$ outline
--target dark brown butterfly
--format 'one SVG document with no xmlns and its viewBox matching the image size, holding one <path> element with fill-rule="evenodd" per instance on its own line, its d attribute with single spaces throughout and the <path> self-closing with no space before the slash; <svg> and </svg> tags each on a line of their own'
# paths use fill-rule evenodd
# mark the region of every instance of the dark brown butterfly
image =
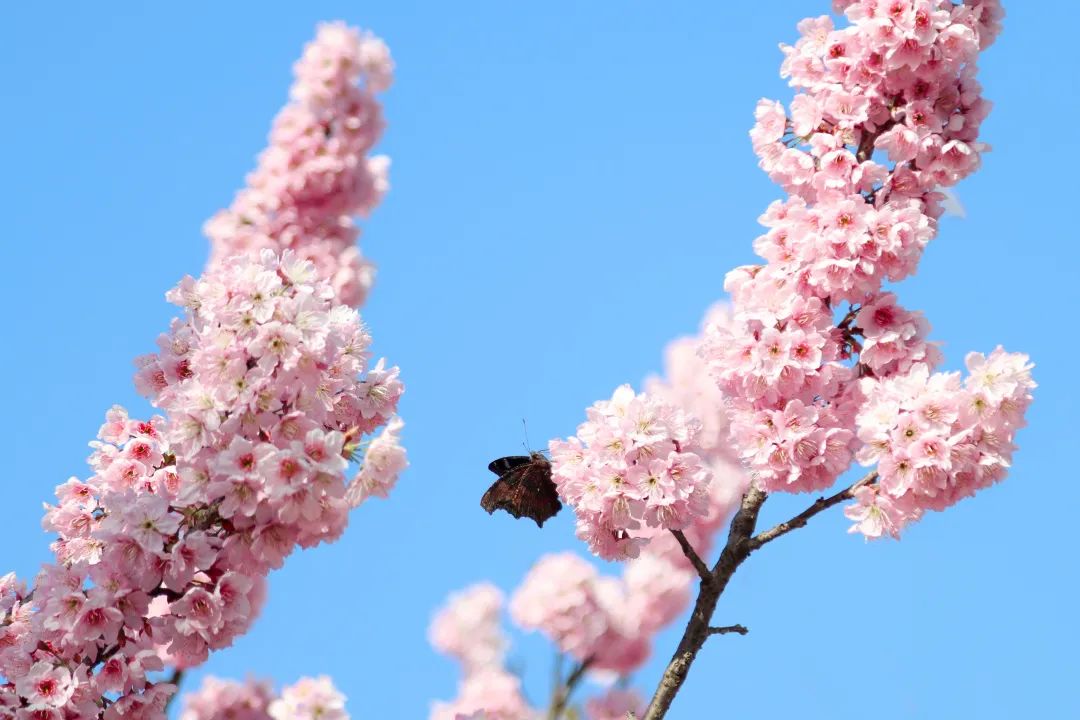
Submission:
<svg viewBox="0 0 1080 720">
<path fill-rule="evenodd" d="M 481 500 L 481 507 L 490 514 L 499 508 L 519 519 L 526 516 L 534 520 L 540 528 L 546 520 L 557 514 L 562 507 L 551 473 L 551 463 L 542 453 L 532 452 L 527 456 L 509 456 L 496 459 L 489 464 L 488 468 L 500 478 L 486 491 Z"/>
</svg>

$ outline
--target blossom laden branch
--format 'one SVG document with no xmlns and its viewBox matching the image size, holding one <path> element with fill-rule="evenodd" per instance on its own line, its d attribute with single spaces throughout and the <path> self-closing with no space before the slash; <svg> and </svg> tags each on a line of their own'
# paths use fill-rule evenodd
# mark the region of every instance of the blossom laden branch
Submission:
<svg viewBox="0 0 1080 720">
<path fill-rule="evenodd" d="M 748 540 L 748 551 L 753 552 L 770 542 L 798 528 L 804 527 L 812 517 L 846 500 L 854 497 L 859 488 L 876 483 L 879 475 L 875 469 L 848 487 L 829 497 L 821 497 L 806 509 L 792 518 L 754 536 Z"/>
</svg>

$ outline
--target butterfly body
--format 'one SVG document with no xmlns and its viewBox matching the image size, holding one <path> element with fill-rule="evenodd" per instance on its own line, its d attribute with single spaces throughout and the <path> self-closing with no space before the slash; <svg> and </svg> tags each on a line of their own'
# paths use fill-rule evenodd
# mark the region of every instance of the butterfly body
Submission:
<svg viewBox="0 0 1080 720">
<path fill-rule="evenodd" d="M 516 518 L 529 517 L 541 527 L 545 521 L 556 514 L 562 507 L 556 487 L 551 476 L 551 463 L 542 453 L 533 452 L 526 456 L 509 456 L 496 459 L 489 464 L 489 469 L 500 478 L 484 493 L 480 506 L 490 514 L 499 509 L 505 510 Z"/>
</svg>

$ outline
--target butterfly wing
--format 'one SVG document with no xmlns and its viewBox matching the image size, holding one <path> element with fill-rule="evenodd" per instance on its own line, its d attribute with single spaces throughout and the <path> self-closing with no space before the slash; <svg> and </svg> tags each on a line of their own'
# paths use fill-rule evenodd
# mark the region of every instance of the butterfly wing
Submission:
<svg viewBox="0 0 1080 720">
<path fill-rule="evenodd" d="M 532 461 L 532 456 L 507 456 L 494 460 L 489 464 L 488 469 L 495 474 L 500 477 L 506 474 L 513 469 L 526 464 Z"/>
<path fill-rule="evenodd" d="M 513 456 L 493 461 L 489 467 L 494 472 L 504 466 L 509 466 L 484 494 L 480 505 L 490 514 L 499 509 L 505 510 L 516 518 L 529 517 L 541 527 L 545 521 L 556 514 L 561 508 L 556 487 L 552 480 L 550 463 L 543 455 L 535 454 L 531 456 Z"/>
<path fill-rule="evenodd" d="M 550 463 L 544 457 L 531 463 L 524 471 L 521 481 L 523 491 L 522 512 L 535 521 L 540 528 L 546 520 L 557 514 L 562 507 L 558 494 L 557 488 L 552 479 Z"/>
</svg>

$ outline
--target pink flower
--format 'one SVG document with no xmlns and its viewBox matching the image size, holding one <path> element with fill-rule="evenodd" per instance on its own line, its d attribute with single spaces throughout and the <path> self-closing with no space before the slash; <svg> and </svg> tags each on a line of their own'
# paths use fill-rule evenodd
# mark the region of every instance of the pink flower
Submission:
<svg viewBox="0 0 1080 720">
<path fill-rule="evenodd" d="M 346 490 L 345 498 L 351 507 L 356 507 L 370 496 L 387 497 L 400 475 L 408 465 L 406 451 L 400 443 L 400 432 L 405 423 L 395 415 L 389 421 L 381 433 L 372 440 L 365 452 L 361 470 L 351 482 Z"/>
<path fill-rule="evenodd" d="M 170 604 L 170 613 L 181 619 L 177 624 L 177 630 L 186 635 L 197 633 L 207 639 L 220 628 L 222 620 L 221 603 L 219 599 L 204 589 L 196 587 L 188 591 L 182 598 Z"/>
<path fill-rule="evenodd" d="M 226 681 L 213 677 L 206 677 L 199 690 L 186 694 L 180 720 L 217 720 L 221 718 L 232 720 L 271 720 L 271 716 L 267 713 L 267 709 L 274 696 L 273 690 L 267 682 L 251 680 L 242 683 L 234 681 Z"/>
<path fill-rule="evenodd" d="M 273 720 L 348 720 L 349 716 L 345 709 L 345 697 L 334 687 L 330 678 L 324 676 L 317 678 L 304 678 L 283 690 L 280 697 L 271 702 L 268 708 L 268 713 Z"/>
<path fill-rule="evenodd" d="M 700 423 L 676 407 L 647 394 L 636 395 L 626 384 L 616 390 L 611 400 L 598 402 L 587 411 L 588 420 L 578 428 L 577 440 L 552 441 L 553 478 L 564 501 L 574 509 L 578 519 L 578 534 L 598 554 L 607 558 L 633 557 L 647 540 L 640 531 L 643 527 L 679 529 L 706 512 L 710 470 L 695 453 Z"/>
<path fill-rule="evenodd" d="M 628 715 L 632 713 L 634 717 L 640 717 L 645 713 L 646 705 L 638 693 L 631 689 L 621 689 L 615 688 L 609 690 L 602 696 L 589 699 L 585 704 L 586 717 L 590 720 L 626 720 Z"/>
<path fill-rule="evenodd" d="M 451 596 L 446 606 L 434 618 L 429 628 L 429 639 L 433 647 L 441 652 L 452 656 L 461 661 L 465 676 L 484 668 L 500 666 L 508 642 L 500 624 L 499 616 L 503 602 L 503 594 L 493 585 L 482 583 L 468 588 Z"/>
<path fill-rule="evenodd" d="M 16 680 L 16 691 L 30 704 L 30 709 L 63 707 L 72 696 L 75 689 L 69 670 L 61 666 L 55 666 L 47 662 L 37 662 L 30 669 L 28 673 Z"/>
<path fill-rule="evenodd" d="M 626 585 L 615 578 L 603 578 L 585 561 L 571 554 L 546 555 L 536 563 L 511 599 L 510 610 L 512 618 L 524 629 L 539 630 L 550 638 L 559 649 L 580 661 L 592 657 L 592 668 L 626 674 L 639 667 L 648 658 L 650 629 L 641 622 L 647 614 L 651 616 L 652 608 L 646 610 L 637 598 L 631 599 Z"/>
<path fill-rule="evenodd" d="M 864 449 L 859 452 L 859 461 L 866 465 L 877 462 L 880 479 L 878 486 L 855 497 L 858 503 L 847 510 L 849 517 L 858 521 L 857 529 L 869 537 L 894 536 L 909 522 L 918 519 L 925 510 L 941 510 L 1002 479 L 1011 464 L 1015 431 L 1023 426 L 1023 414 L 1031 400 L 1032 381 L 1027 356 L 1007 353 L 999 347 L 988 357 L 972 353 L 967 360 L 972 374 L 962 383 L 957 373 L 931 374 L 926 364 L 915 364 L 907 374 L 878 380 L 864 380 L 862 390 L 866 400 L 856 419 Z"/>
<path fill-rule="evenodd" d="M 458 697 L 450 703 L 437 702 L 433 706 L 429 720 L 456 720 L 460 717 L 478 717 L 487 720 L 536 720 L 538 712 L 530 707 L 522 694 L 520 679 L 503 669 L 486 669 L 466 677 L 459 687 Z"/>
</svg>

